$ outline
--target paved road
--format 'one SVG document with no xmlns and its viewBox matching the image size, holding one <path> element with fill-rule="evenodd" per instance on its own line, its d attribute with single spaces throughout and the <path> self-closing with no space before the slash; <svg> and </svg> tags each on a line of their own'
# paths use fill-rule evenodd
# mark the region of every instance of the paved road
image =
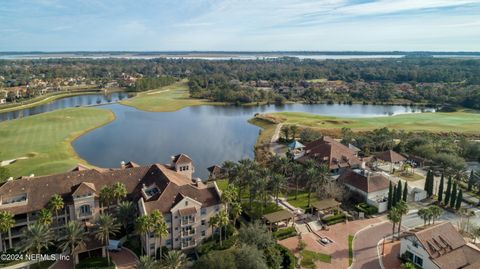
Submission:
<svg viewBox="0 0 480 269">
<path fill-rule="evenodd" d="M 379 262 L 379 258 L 377 249 L 377 245 L 380 240 L 385 236 L 390 235 L 392 230 L 392 226 L 390 222 L 383 222 L 383 223 L 376 225 L 371 226 L 368 228 L 359 232 L 356 236 L 354 242 L 354 261 L 351 269 L 382 269 Z"/>
<path fill-rule="evenodd" d="M 409 213 L 404 216 L 402 220 L 402 226 L 406 227 L 411 229 L 412 228 L 423 225 L 424 221 L 417 215 L 419 209 L 425 206 L 420 203 L 410 203 L 409 206 L 410 208 Z M 438 221 L 446 221 L 450 222 L 455 225 L 459 225 L 458 224 L 461 218 L 458 214 L 455 214 L 444 210 L 444 213 L 439 217 Z M 470 218 L 470 223 L 475 223 L 480 225 L 480 208 L 470 206 L 466 204 L 463 204 L 463 207 L 467 208 L 476 214 Z"/>
<path fill-rule="evenodd" d="M 125 248 L 118 252 L 110 252 L 110 257 L 111 255 L 112 260 L 115 264 L 117 269 L 134 269 L 137 262 L 137 258 L 132 252 L 127 250 Z"/>
</svg>

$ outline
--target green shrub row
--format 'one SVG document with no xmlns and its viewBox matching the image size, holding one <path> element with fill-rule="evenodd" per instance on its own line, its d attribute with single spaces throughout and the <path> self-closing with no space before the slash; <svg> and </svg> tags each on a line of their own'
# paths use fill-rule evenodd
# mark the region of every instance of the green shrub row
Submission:
<svg viewBox="0 0 480 269">
<path fill-rule="evenodd" d="M 377 214 L 378 212 L 378 208 L 374 206 L 366 204 L 367 203 L 361 203 L 357 205 L 356 204 L 356 209 L 360 211 L 360 212 L 364 212 L 365 214 L 370 215 Z"/>
<path fill-rule="evenodd" d="M 282 268 L 289 269 L 294 269 L 296 265 L 296 258 L 294 255 L 290 250 L 279 244 L 277 244 L 276 247 L 279 251 L 283 258 L 282 264 Z"/>
<path fill-rule="evenodd" d="M 297 233 L 294 227 L 287 227 L 287 228 L 276 230 L 278 231 L 273 232 L 273 236 L 278 240 L 282 240 L 293 236 L 297 235 Z"/>
<path fill-rule="evenodd" d="M 327 225 L 331 225 L 342 222 L 345 220 L 346 216 L 344 213 L 340 213 L 342 214 L 339 214 L 331 216 L 324 218 L 321 219 L 322 221 L 323 222 L 327 224 Z"/>
</svg>

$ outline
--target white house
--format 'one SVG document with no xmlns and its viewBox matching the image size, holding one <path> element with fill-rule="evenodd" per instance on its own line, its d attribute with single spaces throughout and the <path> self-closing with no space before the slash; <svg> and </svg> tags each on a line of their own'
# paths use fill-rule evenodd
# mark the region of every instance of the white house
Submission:
<svg viewBox="0 0 480 269">
<path fill-rule="evenodd" d="M 472 244 L 468 244 L 460 234 L 450 222 L 443 222 L 437 224 L 415 229 L 404 233 L 401 239 L 400 256 L 412 261 L 417 266 L 426 269 L 476 269 L 480 268 L 480 250 Z"/>
</svg>

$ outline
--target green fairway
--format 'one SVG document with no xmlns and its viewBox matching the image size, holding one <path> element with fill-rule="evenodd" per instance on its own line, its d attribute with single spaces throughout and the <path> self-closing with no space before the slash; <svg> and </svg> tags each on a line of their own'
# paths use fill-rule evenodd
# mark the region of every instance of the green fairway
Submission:
<svg viewBox="0 0 480 269">
<path fill-rule="evenodd" d="M 207 100 L 193 99 L 189 97 L 188 85 L 186 79 L 171 85 L 157 89 L 140 93 L 135 97 L 122 101 L 121 104 L 134 107 L 141 110 L 152 112 L 166 112 L 175 111 L 183 108 L 189 106 L 212 104 L 217 104 L 219 103 L 214 103 Z"/>
<path fill-rule="evenodd" d="M 306 113 L 288 112 L 273 113 L 266 116 L 276 118 L 278 122 L 282 122 L 288 124 L 297 124 L 302 126 L 306 126 L 319 129 L 335 129 L 339 130 L 344 127 L 350 128 L 355 131 L 366 131 L 385 127 L 393 129 L 409 131 L 425 131 L 439 133 L 447 133 L 451 132 L 478 135 L 480 128 L 480 113 L 468 112 L 464 110 L 459 112 L 445 113 L 440 112 L 434 113 L 429 113 L 407 114 L 385 117 L 357 118 L 342 118 L 325 116 Z"/>
<path fill-rule="evenodd" d="M 111 111 L 97 108 L 71 108 L 27 117 L 22 119 L 8 121 L 0 123 L 0 160 L 7 160 L 25 157 L 27 159 L 20 159 L 16 163 L 6 166 L 12 176 L 16 177 L 30 174 L 41 175 L 63 172 L 75 166 L 75 164 L 82 161 L 77 156 L 70 143 L 77 137 L 88 131 L 101 126 L 114 120 L 114 115 Z"/>
</svg>

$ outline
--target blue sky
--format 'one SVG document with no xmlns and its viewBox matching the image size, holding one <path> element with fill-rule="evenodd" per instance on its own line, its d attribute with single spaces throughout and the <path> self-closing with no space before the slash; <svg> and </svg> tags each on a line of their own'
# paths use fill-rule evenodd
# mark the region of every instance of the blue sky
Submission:
<svg viewBox="0 0 480 269">
<path fill-rule="evenodd" d="M 379 51 L 393 50 L 480 51 L 480 0 L 306 0 L 265 0 L 259 1 L 241 0 L 41 0 L 0 0 L 0 51 L 17 51 L 128 50 L 132 51 L 147 50 L 237 50 L 245 51 L 300 50 L 354 50 Z"/>
</svg>

